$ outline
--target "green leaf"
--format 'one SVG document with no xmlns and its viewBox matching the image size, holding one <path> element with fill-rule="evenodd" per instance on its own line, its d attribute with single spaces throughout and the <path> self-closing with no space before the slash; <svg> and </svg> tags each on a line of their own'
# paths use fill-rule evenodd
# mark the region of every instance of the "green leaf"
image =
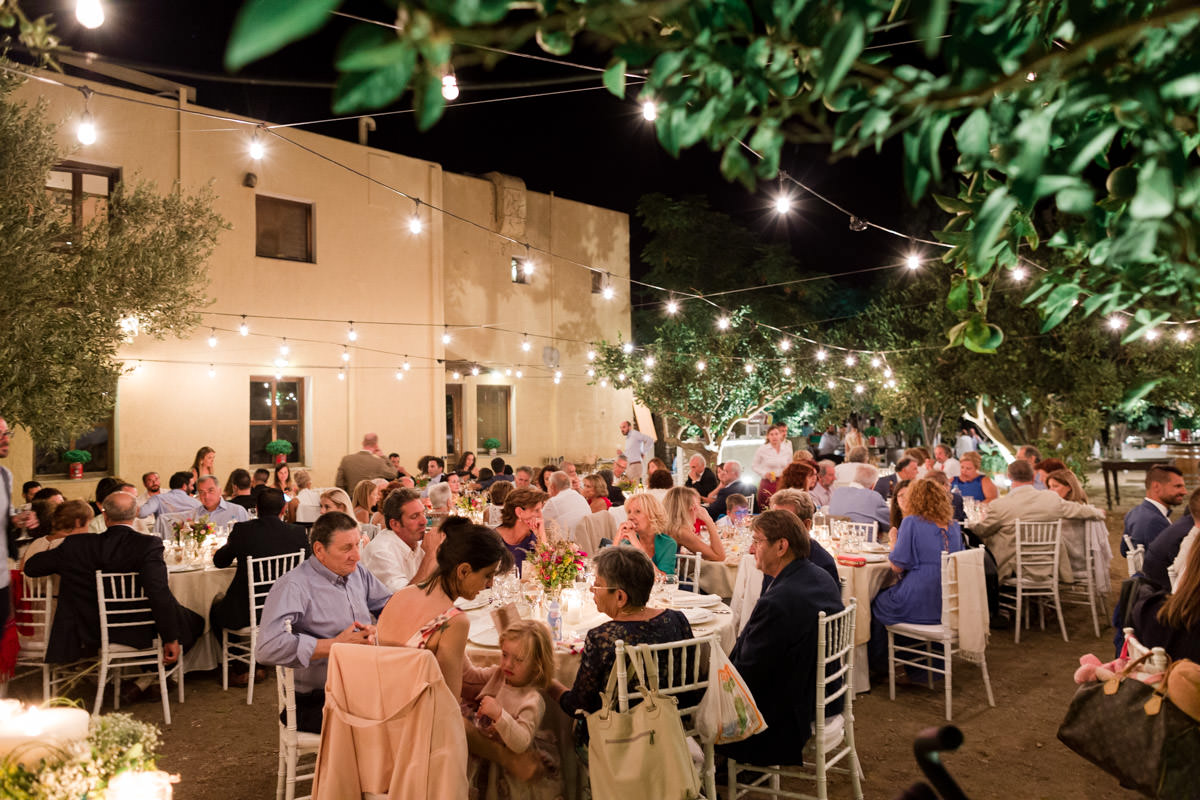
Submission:
<svg viewBox="0 0 1200 800">
<path fill-rule="evenodd" d="M 439 76 L 425 71 L 418 79 L 414 91 L 414 105 L 418 130 L 423 131 L 427 130 L 440 118 L 445 102 L 442 93 L 442 84 Z"/>
<path fill-rule="evenodd" d="M 1057 285 L 1040 305 L 1046 316 L 1040 331 L 1044 333 L 1054 328 L 1066 318 L 1074 307 L 1081 289 L 1076 283 Z"/>
<path fill-rule="evenodd" d="M 912 4 L 911 12 L 916 21 L 915 28 L 918 38 L 923 39 L 923 47 L 927 58 L 934 58 L 940 50 L 941 42 L 940 37 L 944 34 L 949 16 L 949 0 L 919 0 Z"/>
<path fill-rule="evenodd" d="M 962 214 L 971 212 L 971 206 L 963 200 L 934 193 L 932 196 L 937 205 L 945 212 L 953 214 Z"/>
<path fill-rule="evenodd" d="M 827 96 L 831 95 L 848 73 L 854 62 L 861 53 L 865 39 L 865 24 L 858 14 L 850 12 L 846 14 L 838 24 L 831 30 L 822 43 L 822 63 L 823 69 L 818 82 L 821 91 Z"/>
<path fill-rule="evenodd" d="M 1097 156 L 1106 151 L 1113 137 L 1120 128 L 1115 122 L 1092 130 L 1081 133 L 1079 139 L 1083 142 L 1070 162 L 1068 169 L 1072 174 L 1077 174 L 1087 167 Z"/>
<path fill-rule="evenodd" d="M 564 31 L 552 31 L 539 27 L 536 32 L 536 40 L 541 49 L 553 55 L 562 56 L 570 53 L 573 45 L 573 38 Z"/>
<path fill-rule="evenodd" d="M 1132 412 L 1135 406 L 1161 383 L 1165 380 L 1165 376 L 1149 380 L 1131 389 L 1121 404 L 1121 408 L 1127 413 Z"/>
<path fill-rule="evenodd" d="M 1155 328 L 1170 317 L 1169 312 L 1153 312 L 1144 308 L 1140 308 L 1135 312 L 1134 319 L 1137 324 L 1129 328 L 1121 339 L 1121 344 L 1128 344 L 1141 338 L 1149 331 Z"/>
<path fill-rule="evenodd" d="M 1160 219 L 1169 215 L 1174 210 L 1175 190 L 1169 170 L 1152 161 L 1147 163 L 1139 170 L 1137 192 L 1129 206 L 1130 216 L 1135 219 Z"/>
<path fill-rule="evenodd" d="M 749 143 L 750 148 L 760 155 L 761 159 L 757 167 L 756 171 L 759 176 L 765 178 L 773 178 L 779 170 L 780 152 L 783 142 L 783 135 L 776 120 L 766 119 L 756 129 Z"/>
<path fill-rule="evenodd" d="M 997 325 L 990 323 L 981 315 L 975 313 L 967 322 L 963 332 L 963 345 L 970 351 L 983 354 L 995 353 L 997 348 L 1003 341 L 1004 337 L 1003 332 Z"/>
<path fill-rule="evenodd" d="M 960 152 L 964 155 L 980 157 L 987 155 L 989 151 L 990 118 L 985 108 L 977 108 L 964 121 L 955 135 L 956 144 Z"/>
<path fill-rule="evenodd" d="M 1162 85 L 1159 89 L 1159 94 L 1165 99 L 1188 99 L 1200 94 L 1200 73 L 1192 73 L 1172 80 Z"/>
<path fill-rule="evenodd" d="M 404 51 L 412 48 L 407 42 L 397 38 L 393 31 L 373 25 L 361 25 L 351 28 L 339 45 L 336 66 L 341 72 L 368 72 L 387 66 L 401 58 Z"/>
<path fill-rule="evenodd" d="M 724 149 L 720 165 L 722 175 L 729 180 L 739 180 L 750 192 L 755 190 L 755 182 L 753 168 L 749 162 L 741 145 L 737 140 L 729 142 Z"/>
<path fill-rule="evenodd" d="M 947 297 L 947 307 L 951 310 L 957 312 L 965 311 L 968 307 L 970 291 L 970 282 L 962 275 L 955 274 L 952 279 L 951 288 Z"/>
<path fill-rule="evenodd" d="M 968 247 L 968 277 L 981 278 L 991 270 L 991 262 L 988 253 L 1002 233 L 1010 215 L 1017 206 L 1016 200 L 1009 196 L 1006 187 L 1001 187 L 991 192 L 976 216 L 976 225 L 972 232 L 972 237 Z"/>
<path fill-rule="evenodd" d="M 411 78 L 416 59 L 416 52 L 407 43 L 400 58 L 390 65 L 371 72 L 347 73 L 340 78 L 335 94 L 333 109 L 335 113 L 342 114 L 366 108 L 372 109 L 382 107 L 392 102 L 404 92 Z"/>
<path fill-rule="evenodd" d="M 1062 212 L 1075 214 L 1086 214 L 1094 205 L 1094 195 L 1092 189 L 1085 185 L 1065 188 L 1056 193 L 1055 203 Z"/>
<path fill-rule="evenodd" d="M 234 24 L 224 61 L 227 70 L 234 71 L 316 31 L 329 20 L 329 13 L 341 5 L 342 0 L 249 0 L 240 10 Z"/>
<path fill-rule="evenodd" d="M 626 73 L 628 69 L 628 63 L 623 59 L 617 59 L 606 68 L 603 74 L 603 82 L 608 91 L 619 98 L 624 98 L 626 85 Z"/>
</svg>

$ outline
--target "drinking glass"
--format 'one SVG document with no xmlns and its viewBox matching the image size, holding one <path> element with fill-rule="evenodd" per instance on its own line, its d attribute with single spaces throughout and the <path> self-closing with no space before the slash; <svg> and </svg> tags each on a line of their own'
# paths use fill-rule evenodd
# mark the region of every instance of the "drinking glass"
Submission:
<svg viewBox="0 0 1200 800">
<path fill-rule="evenodd" d="M 663 575 L 662 588 L 665 603 L 669 606 L 673 605 L 677 594 L 679 583 L 678 575 Z"/>
</svg>

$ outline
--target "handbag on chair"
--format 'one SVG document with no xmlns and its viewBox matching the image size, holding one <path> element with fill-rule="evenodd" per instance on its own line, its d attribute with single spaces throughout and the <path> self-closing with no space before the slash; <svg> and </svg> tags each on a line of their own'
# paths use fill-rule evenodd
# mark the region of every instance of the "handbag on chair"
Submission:
<svg viewBox="0 0 1200 800">
<path fill-rule="evenodd" d="M 645 666 L 639 651 L 631 650 L 626 653 L 638 679 L 642 702 L 624 711 L 618 709 L 618 669 L 614 664 L 600 710 L 587 715 L 589 772 L 592 796 L 596 800 L 632 800 L 636 798 L 653 798 L 657 800 L 692 800 L 700 796 L 700 779 L 688 749 L 676 698 L 659 694 L 656 662 L 652 659 L 649 667 Z M 651 680 L 645 680 L 649 671 Z"/>
<path fill-rule="evenodd" d="M 1164 799 L 1192 797 L 1200 781 L 1200 724 L 1178 708 L 1165 693 L 1176 662 L 1169 666 L 1160 683 L 1152 686 L 1128 677 L 1150 654 L 1132 662 L 1118 675 L 1105 682 L 1084 685 L 1077 692 L 1058 731 L 1058 738 L 1071 749 L 1119 779 L 1122 785 L 1152 797 Z"/>
</svg>

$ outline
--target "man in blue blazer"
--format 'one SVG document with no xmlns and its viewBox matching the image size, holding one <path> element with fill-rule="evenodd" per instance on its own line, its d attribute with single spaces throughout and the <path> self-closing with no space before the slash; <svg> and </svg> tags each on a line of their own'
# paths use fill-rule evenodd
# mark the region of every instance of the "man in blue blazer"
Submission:
<svg viewBox="0 0 1200 800">
<path fill-rule="evenodd" d="M 816 710 L 815 677 L 819 612 L 832 614 L 843 610 L 840 588 L 833 578 L 810 560 L 810 540 L 798 518 L 791 511 L 768 510 L 753 521 L 752 549 L 758 568 L 774 579 L 759 599 L 729 658 L 747 683 L 768 726 L 764 731 L 739 742 L 718 746 L 718 751 L 731 758 L 757 765 L 800 764 L 803 746 L 810 737 Z M 841 712 L 841 698 L 826 708 L 827 717 Z"/>
<path fill-rule="evenodd" d="M 1145 480 L 1146 494 L 1144 501 L 1125 514 L 1123 534 L 1120 550 L 1122 556 L 1127 556 L 1129 548 L 1124 537 L 1129 537 L 1134 546 L 1140 544 L 1149 547 L 1158 535 L 1169 526 L 1170 508 L 1180 504 L 1188 493 L 1181 471 L 1173 465 L 1155 465 L 1148 472 Z"/>
</svg>

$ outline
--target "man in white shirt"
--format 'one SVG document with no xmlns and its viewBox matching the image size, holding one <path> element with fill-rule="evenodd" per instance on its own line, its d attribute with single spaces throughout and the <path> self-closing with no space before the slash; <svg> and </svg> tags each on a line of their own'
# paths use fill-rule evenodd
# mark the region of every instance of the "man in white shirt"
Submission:
<svg viewBox="0 0 1200 800">
<path fill-rule="evenodd" d="M 947 477 L 952 480 L 961 475 L 960 462 L 954 456 L 950 448 L 943 444 L 938 444 L 935 448 L 935 461 L 934 468 L 945 473 Z"/>
<path fill-rule="evenodd" d="M 222 525 L 248 521 L 250 517 L 244 507 L 224 500 L 221 496 L 221 487 L 216 477 L 211 475 L 200 476 L 197 485 L 197 498 L 203 507 L 203 511 L 214 525 Z"/>
<path fill-rule="evenodd" d="M 557 525 L 562 538 L 569 538 L 576 524 L 591 513 L 588 501 L 578 492 L 571 488 L 571 480 L 567 473 L 559 471 L 550 474 L 547 478 L 547 484 L 550 496 L 543 509 L 543 518 L 546 529 L 550 529 L 552 525 Z"/>
<path fill-rule="evenodd" d="M 142 477 L 142 481 L 146 490 L 137 496 L 139 506 L 144 505 L 150 498 L 159 494 L 161 489 L 160 477 L 158 473 L 153 471 L 145 473 Z"/>
<path fill-rule="evenodd" d="M 835 426 L 831 424 L 822 435 L 818 444 L 818 456 L 823 457 L 833 455 L 842 443 Z"/>
<path fill-rule="evenodd" d="M 412 584 L 419 583 L 431 575 L 436 565 L 436 551 L 442 535 L 439 531 L 426 529 L 427 521 L 424 504 L 418 492 L 410 489 L 396 489 L 386 498 L 382 510 L 386 525 L 364 549 L 361 563 L 369 572 L 393 592 Z"/>
<path fill-rule="evenodd" d="M 629 480 L 636 481 L 642 477 L 644 462 L 653 456 L 654 438 L 632 428 L 630 420 L 620 422 L 620 429 L 625 438 L 625 443 L 623 449 L 617 451 L 617 456 L 624 456 L 628 463 L 627 474 Z"/>
</svg>

